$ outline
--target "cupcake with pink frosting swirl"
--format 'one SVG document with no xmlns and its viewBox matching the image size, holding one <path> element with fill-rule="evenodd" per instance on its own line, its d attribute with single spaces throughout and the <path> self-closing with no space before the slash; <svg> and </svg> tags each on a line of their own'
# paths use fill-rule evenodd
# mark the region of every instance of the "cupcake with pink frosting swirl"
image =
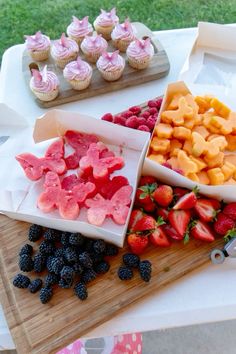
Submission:
<svg viewBox="0 0 236 354">
<path fill-rule="evenodd" d="M 110 11 L 106 12 L 105 10 L 101 9 L 101 12 L 99 16 L 95 19 L 94 23 L 94 27 L 98 34 L 102 34 L 102 35 L 106 40 L 110 40 L 111 38 L 111 33 L 116 24 L 120 23 L 119 22 L 119 19 L 117 15 L 116 14 L 116 9 L 114 8 Z"/>
<path fill-rule="evenodd" d="M 56 61 L 56 63 L 59 67 L 63 69 L 67 63 L 71 62 L 77 58 L 79 52 L 79 48 L 77 42 L 71 39 L 66 37 L 64 33 L 63 33 L 60 39 L 53 42 L 52 46 L 51 51 L 52 58 Z"/>
<path fill-rule="evenodd" d="M 96 63 L 96 62 L 103 52 L 107 50 L 108 45 L 107 41 L 103 38 L 101 34 L 99 35 L 96 34 L 92 36 L 86 36 L 82 42 L 81 45 L 81 49 L 83 52 L 85 56 L 86 60 L 87 60 L 92 63 Z"/>
<path fill-rule="evenodd" d="M 137 39 L 131 43 L 128 47 L 126 52 L 130 66 L 136 69 L 144 69 L 148 67 L 154 54 L 154 48 L 149 37 L 145 39 Z"/>
<path fill-rule="evenodd" d="M 30 36 L 30 35 L 24 35 L 26 47 L 33 60 L 38 61 L 42 61 L 47 60 L 49 55 L 50 49 L 50 38 L 47 36 L 42 34 L 41 31 L 37 31 L 35 35 Z"/>
<path fill-rule="evenodd" d="M 81 20 L 74 16 L 72 16 L 72 22 L 67 28 L 67 33 L 68 37 L 74 40 L 80 45 L 85 36 L 94 34 L 93 33 L 93 28 L 91 24 L 90 24 L 88 20 L 90 18 L 87 16 L 85 17 Z"/>
<path fill-rule="evenodd" d="M 76 61 L 71 62 L 66 65 L 63 71 L 63 75 L 65 79 L 69 82 L 73 89 L 78 90 L 83 90 L 87 88 L 90 84 L 92 76 L 92 68 L 88 63 L 84 61 L 79 57 L 78 57 Z"/>
<path fill-rule="evenodd" d="M 126 52 L 127 48 L 131 42 L 135 40 L 136 36 L 135 35 L 135 29 L 132 25 L 128 19 L 127 18 L 123 24 L 117 24 L 113 30 L 111 34 L 112 42 L 113 40 L 113 45 L 122 52 Z"/>
<path fill-rule="evenodd" d="M 103 52 L 96 64 L 98 69 L 106 81 L 114 81 L 118 80 L 121 76 L 124 70 L 125 66 L 125 62 L 122 56 L 119 55 L 119 51 L 118 50 L 114 52 Z"/>
<path fill-rule="evenodd" d="M 55 73 L 51 71 L 47 70 L 47 65 L 40 71 L 36 69 L 31 69 L 32 75 L 30 82 L 30 88 L 37 98 L 41 100 L 42 101 L 51 101 L 57 97 L 59 92 L 59 81 Z"/>
</svg>

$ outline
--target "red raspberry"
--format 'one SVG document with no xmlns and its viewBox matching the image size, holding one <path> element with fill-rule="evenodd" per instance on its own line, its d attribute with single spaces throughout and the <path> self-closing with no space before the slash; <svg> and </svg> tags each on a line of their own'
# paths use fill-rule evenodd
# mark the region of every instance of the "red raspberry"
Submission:
<svg viewBox="0 0 236 354">
<path fill-rule="evenodd" d="M 144 125 L 140 125 L 138 128 L 138 130 L 149 132 L 150 132 L 150 130 L 148 126 L 143 124 Z"/>
<path fill-rule="evenodd" d="M 183 175 L 184 175 L 183 171 L 180 169 L 173 169 L 174 172 L 175 170 L 175 172 L 180 174 Z"/>
<path fill-rule="evenodd" d="M 134 112 L 132 113 L 136 115 L 139 114 L 141 112 L 141 108 L 138 106 L 133 106 L 129 108 L 129 111 Z"/>
<path fill-rule="evenodd" d="M 154 100 L 149 100 L 148 103 L 148 107 L 152 108 L 153 107 L 157 107 L 156 101 Z"/>
<path fill-rule="evenodd" d="M 158 110 L 160 109 L 163 99 L 162 98 L 158 98 L 155 102 L 156 102 L 156 106 Z"/>
<path fill-rule="evenodd" d="M 155 118 L 151 117 L 149 117 L 146 122 L 146 125 L 151 129 L 149 130 L 153 130 L 155 126 L 156 122 Z"/>
<path fill-rule="evenodd" d="M 151 107 L 153 108 L 149 108 L 149 110 L 148 110 L 151 115 L 153 115 L 157 113 L 158 111 L 156 107 Z"/>
<path fill-rule="evenodd" d="M 138 125 L 146 125 L 146 119 L 142 117 L 138 117 Z"/>
<path fill-rule="evenodd" d="M 106 121 L 113 122 L 113 115 L 111 113 L 108 113 L 104 114 L 101 118 L 101 119 Z"/>
<path fill-rule="evenodd" d="M 162 162 L 162 166 L 166 167 L 167 168 L 172 169 L 172 167 L 168 162 L 164 162 L 163 164 Z"/>
<path fill-rule="evenodd" d="M 130 117 L 126 120 L 125 125 L 130 128 L 136 129 L 137 128 L 139 124 L 138 125 L 138 120 L 137 116 L 134 115 Z"/>
<path fill-rule="evenodd" d="M 124 126 L 125 126 L 126 120 L 125 118 L 119 115 L 118 115 L 114 117 L 114 123 L 117 124 Z"/>
<path fill-rule="evenodd" d="M 149 111 L 145 111 L 139 115 L 141 116 L 139 117 L 142 117 L 146 119 L 150 116 L 150 115 Z"/>
<path fill-rule="evenodd" d="M 131 111 L 129 110 L 128 110 L 126 111 L 122 113 L 121 112 L 121 116 L 127 119 L 128 118 L 132 116 L 133 115 L 135 114 Z"/>
</svg>

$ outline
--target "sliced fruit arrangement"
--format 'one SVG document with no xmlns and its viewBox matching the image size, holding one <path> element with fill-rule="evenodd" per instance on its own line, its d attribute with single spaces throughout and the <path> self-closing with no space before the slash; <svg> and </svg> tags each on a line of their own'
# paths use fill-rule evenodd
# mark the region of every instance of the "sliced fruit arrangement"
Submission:
<svg viewBox="0 0 236 354">
<path fill-rule="evenodd" d="M 150 244 L 157 247 L 169 247 L 173 241 L 181 241 L 185 243 L 192 239 L 200 240 L 206 242 L 213 242 L 215 238 L 224 236 L 226 240 L 232 237 L 236 237 L 236 202 L 232 203 L 226 204 L 215 199 L 200 195 L 198 189 L 194 188 L 192 191 L 184 188 L 174 187 L 160 183 L 153 176 L 142 176 L 136 192 L 134 208 L 129 221 L 127 242 L 133 254 L 141 255 Z"/>
<path fill-rule="evenodd" d="M 146 107 L 138 106 L 133 106 L 129 108 L 125 111 L 117 115 L 112 115 L 114 114 L 108 113 L 104 114 L 101 118 L 103 120 L 131 128 L 143 131 L 152 132 L 155 126 L 157 118 L 162 102 L 162 98 L 158 98 L 153 100 L 149 100 Z"/>
<path fill-rule="evenodd" d="M 26 175 L 30 180 L 34 181 L 44 178 L 43 190 L 38 199 L 37 204 L 38 208 L 44 212 L 47 213 L 57 209 L 61 217 L 65 219 L 73 220 L 78 218 L 81 208 L 86 207 L 88 222 L 97 226 L 101 226 L 108 217 L 119 225 L 124 225 L 126 221 L 131 200 L 132 189 L 126 177 L 122 176 L 111 177 L 113 172 L 122 169 L 124 165 L 124 158 L 116 155 L 94 135 L 90 135 L 74 131 L 67 131 L 64 136 L 51 144 L 47 149 L 44 157 L 37 157 L 28 153 L 17 155 L 16 158 L 22 167 Z M 65 150 L 69 147 L 74 149 L 73 153 L 67 156 Z M 69 174 L 69 170 L 79 168 L 75 173 Z"/>
</svg>

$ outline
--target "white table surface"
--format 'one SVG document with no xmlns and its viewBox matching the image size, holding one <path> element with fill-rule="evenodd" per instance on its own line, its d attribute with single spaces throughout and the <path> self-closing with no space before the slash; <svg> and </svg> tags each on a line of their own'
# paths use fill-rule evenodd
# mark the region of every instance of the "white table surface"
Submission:
<svg viewBox="0 0 236 354">
<path fill-rule="evenodd" d="M 236 318 L 236 283 L 235 279 L 236 261 L 228 258 L 223 265 L 217 266 L 210 265 L 195 271 L 154 294 L 150 294 L 141 301 L 126 308 L 122 313 L 90 332 L 86 336 L 97 336 L 112 335 L 132 331 L 142 331 L 216 321 Z M 177 80 L 179 72 L 191 48 L 196 35 L 196 29 L 176 30 L 155 32 L 166 50 L 170 60 L 171 69 L 169 75 L 165 78 L 135 87 L 64 105 L 59 107 L 60 109 L 77 111 L 91 115 L 99 118 L 103 113 L 111 111 L 115 113 L 123 110 L 132 105 L 138 104 L 159 95 L 163 94 L 167 84 Z M 0 81 L 0 101 L 5 103 L 31 120 L 45 112 L 35 104 L 24 81 L 21 68 L 21 57 L 24 49 L 24 45 L 17 45 L 7 50 L 3 57 Z M 14 348 L 1 307 L 0 308 L 0 348 Z"/>
</svg>

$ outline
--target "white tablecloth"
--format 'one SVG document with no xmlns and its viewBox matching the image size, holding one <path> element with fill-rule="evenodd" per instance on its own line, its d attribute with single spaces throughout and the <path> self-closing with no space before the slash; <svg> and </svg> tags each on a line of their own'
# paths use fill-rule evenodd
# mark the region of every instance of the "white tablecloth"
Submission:
<svg viewBox="0 0 236 354">
<path fill-rule="evenodd" d="M 118 334 L 122 332 L 135 331 L 142 331 L 207 322 L 223 320 L 236 318 L 236 289 L 235 274 L 236 262 L 232 259 L 227 259 L 223 265 L 217 266 L 210 265 L 196 271 L 154 294 L 150 294 L 141 301 L 127 308 L 113 319 L 92 331 L 87 336 L 98 336 Z M 61 109 L 77 111 L 91 115 L 98 118 L 104 113 L 110 111 L 115 113 L 123 110 L 132 105 L 138 104 L 163 93 L 167 84 L 177 80 L 179 72 L 192 45 L 196 34 L 196 29 L 176 30 L 155 32 L 166 50 L 169 57 L 171 67 L 169 75 L 165 78 L 135 87 L 130 88 L 89 99 L 68 104 L 58 107 Z M 0 100 L 32 120 L 46 111 L 41 109 L 34 103 L 24 81 L 21 68 L 21 57 L 24 49 L 24 45 L 17 45 L 7 50 L 3 57 L 0 81 Z M 14 348 L 1 307 L 0 310 L 0 347 Z"/>
</svg>

